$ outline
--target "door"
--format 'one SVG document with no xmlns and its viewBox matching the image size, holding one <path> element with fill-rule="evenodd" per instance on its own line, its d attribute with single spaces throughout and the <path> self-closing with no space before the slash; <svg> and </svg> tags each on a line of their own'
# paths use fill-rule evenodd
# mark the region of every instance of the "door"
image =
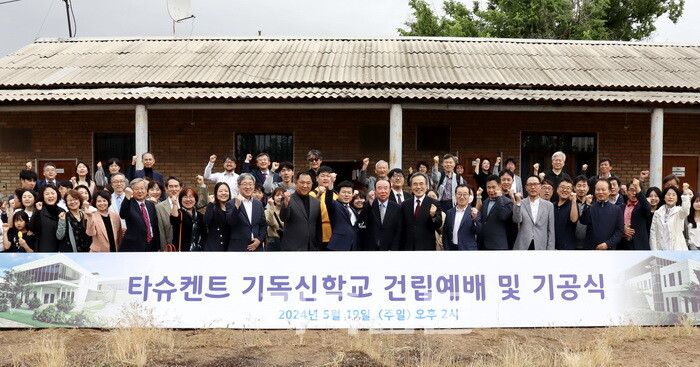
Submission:
<svg viewBox="0 0 700 367">
<path fill-rule="evenodd" d="M 665 155 L 663 158 L 663 168 L 662 177 L 666 177 L 667 175 L 674 174 L 680 179 L 681 183 L 688 183 L 695 192 L 699 188 L 698 179 L 698 156 L 687 156 Z"/>
<path fill-rule="evenodd" d="M 44 180 L 43 168 L 44 164 L 49 162 L 53 163 L 56 167 L 57 175 L 56 179 L 59 181 L 68 180 L 75 175 L 75 170 L 77 163 L 77 159 L 38 159 L 37 162 L 36 168 L 39 176 L 39 180 Z"/>
<path fill-rule="evenodd" d="M 358 177 L 360 170 L 362 166 L 362 162 L 358 160 L 350 161 L 327 161 L 323 160 L 323 165 L 326 165 L 332 168 L 334 173 L 336 173 L 336 180 L 334 184 L 334 189 L 337 190 L 337 186 L 342 182 L 346 180 L 355 183 L 355 189 L 361 190 L 364 187 L 354 180 Z M 373 172 L 369 172 L 370 169 L 368 167 L 368 175 L 373 175 Z"/>
</svg>

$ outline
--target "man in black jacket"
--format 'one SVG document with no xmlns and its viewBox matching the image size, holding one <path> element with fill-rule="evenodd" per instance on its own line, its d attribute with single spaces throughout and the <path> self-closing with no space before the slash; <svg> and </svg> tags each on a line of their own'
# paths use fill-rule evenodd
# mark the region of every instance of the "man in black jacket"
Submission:
<svg viewBox="0 0 700 367">
<path fill-rule="evenodd" d="M 396 251 L 400 249 L 402 233 L 402 210 L 400 205 L 390 199 L 391 190 L 389 181 L 380 178 L 375 184 L 375 194 L 376 198 L 370 205 L 366 204 L 364 209 L 361 215 L 367 224 L 367 229 L 370 234 L 368 243 L 363 243 L 363 250 L 368 251 L 380 250 L 381 251 Z"/>
<path fill-rule="evenodd" d="M 442 221 L 442 217 L 439 208 L 439 202 L 427 196 L 426 194 L 428 187 L 428 177 L 422 173 L 414 173 L 409 180 L 413 196 L 410 200 L 407 200 L 402 203 L 403 223 L 404 226 L 401 250 L 416 251 L 432 251 L 436 250 L 436 241 L 435 232 L 441 227 Z"/>
</svg>

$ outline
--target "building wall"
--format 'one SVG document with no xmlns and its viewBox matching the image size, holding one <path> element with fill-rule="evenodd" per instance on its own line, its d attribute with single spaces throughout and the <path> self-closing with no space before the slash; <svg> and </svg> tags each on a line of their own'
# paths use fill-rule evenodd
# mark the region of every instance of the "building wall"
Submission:
<svg viewBox="0 0 700 367">
<path fill-rule="evenodd" d="M 157 171 L 182 177 L 186 184 L 194 185 L 194 176 L 201 175 L 211 153 L 221 156 L 234 151 L 234 133 L 294 133 L 295 167 L 307 169 L 305 154 L 310 149 L 321 149 L 327 161 L 342 160 L 360 160 L 368 155 L 374 163 L 377 159 L 388 159 L 389 141 L 384 149 L 373 151 L 360 151 L 358 126 L 365 124 L 389 124 L 389 110 L 279 110 L 259 111 L 237 110 L 189 111 L 156 111 L 149 111 L 149 129 L 151 133 L 151 149 L 157 157 Z M 404 126 L 403 161 L 405 169 L 421 160 L 430 162 L 434 155 L 459 152 L 463 160 L 485 155 L 493 157 L 500 151 L 506 157 L 520 158 L 520 135 L 522 131 L 549 133 L 576 132 L 598 132 L 598 155 L 611 157 L 614 162 L 613 171 L 626 181 L 648 167 L 650 119 L 649 114 L 611 114 L 516 112 L 431 111 L 404 110 Z M 0 126 L 31 128 L 33 134 L 32 151 L 27 153 L 0 152 L 0 184 L 7 186 L 2 192 L 6 195 L 19 186 L 18 175 L 26 161 L 38 158 L 73 158 L 90 163 L 93 167 L 93 132 L 133 132 L 135 114 L 131 111 L 60 112 L 4 112 L 0 114 Z M 700 135 L 700 115 L 678 115 L 666 114 L 664 143 L 666 154 L 700 154 L 697 142 Z M 424 124 L 452 126 L 451 147 L 440 151 L 416 151 L 416 126 Z M 218 161 L 215 169 L 220 170 L 222 165 Z"/>
</svg>

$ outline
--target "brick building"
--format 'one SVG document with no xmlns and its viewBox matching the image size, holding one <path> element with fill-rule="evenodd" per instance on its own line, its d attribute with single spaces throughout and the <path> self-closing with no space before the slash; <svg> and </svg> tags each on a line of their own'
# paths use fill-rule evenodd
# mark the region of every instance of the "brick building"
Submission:
<svg viewBox="0 0 700 367">
<path fill-rule="evenodd" d="M 297 169 L 308 169 L 305 156 L 308 149 L 318 149 L 343 178 L 350 178 L 364 157 L 389 160 L 392 167 L 408 167 L 437 154 L 457 153 L 469 173 L 475 157 L 514 157 L 521 175 L 529 174 L 532 163 L 541 162 L 547 169 L 552 152 L 561 149 L 568 155 L 566 171 L 576 173 L 584 163 L 590 164 L 589 174 L 595 174 L 599 157 L 611 157 L 614 173 L 626 180 L 651 167 L 653 184 L 660 185 L 661 176 L 675 171 L 694 187 L 698 187 L 698 158 L 700 154 L 700 46 L 580 41 L 403 38 L 395 39 L 257 39 L 93 39 L 41 40 L 0 59 L 0 192 L 7 194 L 18 185 L 18 173 L 28 160 L 39 166 L 46 161 L 60 162 L 67 178 L 78 160 L 93 166 L 114 156 L 130 161 L 131 154 L 154 151 L 157 171 L 182 177 L 192 185 L 195 176 L 202 173 L 210 155 L 234 153 L 239 159 L 262 150 L 270 152 L 274 161 L 293 160 Z"/>
</svg>

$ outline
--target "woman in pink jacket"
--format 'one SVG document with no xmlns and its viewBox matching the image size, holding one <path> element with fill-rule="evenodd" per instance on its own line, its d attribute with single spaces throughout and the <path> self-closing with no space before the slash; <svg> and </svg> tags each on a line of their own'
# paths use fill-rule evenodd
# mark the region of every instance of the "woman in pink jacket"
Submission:
<svg viewBox="0 0 700 367">
<path fill-rule="evenodd" d="M 117 252 L 119 248 L 122 238 L 122 230 L 120 217 L 116 212 L 109 211 L 111 196 L 107 190 L 100 190 L 94 194 L 92 204 L 98 211 L 94 211 L 86 210 L 87 224 L 86 232 L 93 240 L 90 248 L 90 252 Z"/>
</svg>

